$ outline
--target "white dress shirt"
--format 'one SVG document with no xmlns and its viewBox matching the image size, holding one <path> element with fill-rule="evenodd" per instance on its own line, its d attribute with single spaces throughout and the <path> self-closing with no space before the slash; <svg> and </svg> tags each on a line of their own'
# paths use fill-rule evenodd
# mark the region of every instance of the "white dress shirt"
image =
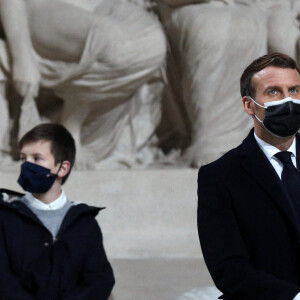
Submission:
<svg viewBox="0 0 300 300">
<path fill-rule="evenodd" d="M 55 200 L 52 202 L 48 204 L 46 204 L 36 198 L 31 194 L 33 193 L 26 192 L 26 193 L 25 197 L 27 201 L 29 201 L 31 206 L 37 209 L 42 210 L 56 210 L 61 208 L 66 204 L 67 200 L 64 190 L 62 190 L 62 192 L 60 196 Z"/>
<path fill-rule="evenodd" d="M 254 133 L 254 136 L 259 146 L 262 150 L 274 168 L 280 179 L 281 179 L 282 169 L 283 171 L 283 165 L 280 160 L 275 157 L 274 155 L 280 151 L 279 149 L 269 144 L 261 139 Z M 296 156 L 296 146 L 295 137 L 293 141 L 293 142 L 289 149 L 287 151 L 293 152 L 292 153 L 291 158 L 293 163 L 295 167 L 297 167 Z M 294 300 L 300 300 L 300 293 L 298 293 L 295 298 L 292 299 Z"/>
<path fill-rule="evenodd" d="M 262 150 L 274 168 L 280 179 L 281 179 L 281 174 L 283 169 L 283 165 L 281 161 L 277 158 L 274 155 L 279 152 L 281 152 L 279 149 L 269 144 L 261 139 L 254 133 L 254 136 L 259 146 Z M 294 139 L 292 144 L 288 150 L 286 150 L 292 153 L 291 158 L 293 163 L 295 167 L 297 167 L 296 156 L 296 143 L 295 139 Z"/>
</svg>

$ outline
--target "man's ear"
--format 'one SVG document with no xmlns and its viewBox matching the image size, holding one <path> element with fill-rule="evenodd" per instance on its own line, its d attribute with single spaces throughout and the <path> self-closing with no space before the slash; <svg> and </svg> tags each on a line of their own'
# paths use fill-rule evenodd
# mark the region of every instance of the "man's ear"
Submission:
<svg viewBox="0 0 300 300">
<path fill-rule="evenodd" d="M 242 101 L 244 110 L 248 115 L 253 116 L 255 115 L 254 108 L 254 104 L 253 102 L 249 97 L 245 96 L 242 99 Z"/>
<path fill-rule="evenodd" d="M 58 178 L 62 178 L 66 176 L 69 172 L 71 168 L 71 164 L 68 160 L 62 162 L 59 170 L 57 174 Z"/>
</svg>

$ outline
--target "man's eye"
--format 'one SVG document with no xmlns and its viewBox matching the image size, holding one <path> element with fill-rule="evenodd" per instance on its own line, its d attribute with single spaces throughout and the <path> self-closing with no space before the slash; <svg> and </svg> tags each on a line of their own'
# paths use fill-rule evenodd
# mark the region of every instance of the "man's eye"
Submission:
<svg viewBox="0 0 300 300">
<path fill-rule="evenodd" d="M 20 157 L 21 162 L 25 162 L 26 160 L 26 158 L 24 157 Z"/>
<path fill-rule="evenodd" d="M 291 93 L 295 94 L 299 92 L 299 90 L 297 89 L 290 89 L 290 93 Z"/>
<path fill-rule="evenodd" d="M 271 90 L 270 89 L 269 94 L 274 95 L 278 92 L 275 90 Z"/>
<path fill-rule="evenodd" d="M 36 157 L 35 156 L 34 161 L 39 161 L 40 159 L 40 157 Z"/>
</svg>

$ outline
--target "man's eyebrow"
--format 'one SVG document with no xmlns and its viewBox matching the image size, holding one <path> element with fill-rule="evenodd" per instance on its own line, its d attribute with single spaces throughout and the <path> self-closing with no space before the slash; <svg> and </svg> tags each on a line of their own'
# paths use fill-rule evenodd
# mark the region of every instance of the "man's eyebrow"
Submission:
<svg viewBox="0 0 300 300">
<path fill-rule="evenodd" d="M 271 85 L 273 86 L 268 86 L 264 89 L 266 90 L 271 89 L 282 89 L 282 87 L 275 85 Z M 300 88 L 300 84 L 294 84 L 296 85 L 292 85 L 288 88 L 296 88 L 294 87 Z"/>
<path fill-rule="evenodd" d="M 298 85 L 294 85 L 290 87 L 289 88 L 289 89 L 294 88 L 300 88 L 300 84 L 296 84 Z"/>
<path fill-rule="evenodd" d="M 275 85 L 270 85 L 272 86 L 268 86 L 263 89 L 263 92 L 264 94 L 271 90 L 281 90 L 283 89 L 279 86 Z"/>
<path fill-rule="evenodd" d="M 263 91 L 263 93 L 267 93 L 269 91 L 275 89 L 273 90 L 277 90 L 281 91 L 282 89 L 282 87 L 275 85 L 271 85 L 273 86 L 267 86 Z M 294 88 L 300 89 L 300 84 L 296 84 L 291 86 L 287 89 L 296 89 Z"/>
<path fill-rule="evenodd" d="M 281 87 L 276 85 L 271 85 L 273 86 L 268 86 L 263 90 L 267 91 L 265 90 L 276 89 L 283 89 Z"/>
</svg>

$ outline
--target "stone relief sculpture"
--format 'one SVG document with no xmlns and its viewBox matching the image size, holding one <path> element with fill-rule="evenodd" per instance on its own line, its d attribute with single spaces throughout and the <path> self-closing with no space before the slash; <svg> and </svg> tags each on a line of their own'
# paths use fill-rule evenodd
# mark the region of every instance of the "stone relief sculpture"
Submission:
<svg viewBox="0 0 300 300">
<path fill-rule="evenodd" d="M 240 141 L 245 136 L 245 132 L 250 129 L 250 121 L 244 113 L 241 106 L 238 81 L 242 70 L 252 59 L 267 52 L 266 40 L 268 36 L 263 15 L 260 11 L 248 4 L 230 1 L 200 1 L 176 0 L 176 4 L 184 6 L 175 6 L 167 5 L 174 2 L 165 0 L 160 6 L 160 14 L 169 39 L 172 57 L 169 69 L 171 88 L 176 87 L 176 91 L 172 94 L 177 96 L 170 105 L 176 106 L 184 114 L 181 118 L 190 142 L 183 155 L 189 166 L 198 167 L 217 158 Z"/>
<path fill-rule="evenodd" d="M 27 22 L 26 18 L 23 18 L 24 12 L 24 7 L 15 1 L 0 1 L 0 10 L 1 22 L 3 25 L 8 37 L 6 45 L 1 39 L 0 44 L 0 58 L 3 62 L 3 66 L 7 68 L 11 68 L 10 80 L 19 94 L 24 98 L 26 103 L 30 102 L 29 99 L 35 97 L 37 94 L 40 75 L 33 57 L 31 50 L 32 47 L 30 37 L 27 28 Z M 0 103 L 0 117 L 1 121 L 0 138 L 0 142 L 1 158 L 4 152 L 8 150 L 8 133 L 10 125 L 8 114 L 8 107 L 5 99 L 6 93 L 6 85 L 8 74 L 4 72 L 1 72 L 0 77 Z M 15 20 L 9 16 L 8 11 L 14 12 L 17 16 L 20 15 L 19 23 L 20 27 L 16 26 Z M 20 28 L 26 28 L 21 36 L 20 33 Z M 20 48 L 23 43 L 25 45 Z"/>
<path fill-rule="evenodd" d="M 172 134 L 179 136 L 183 145 L 188 147 L 184 150 L 183 159 L 191 166 L 198 167 L 217 158 L 234 146 L 242 139 L 250 128 L 250 120 L 243 112 L 240 104 L 239 81 L 240 74 L 245 66 L 256 57 L 274 51 L 283 52 L 295 57 L 297 52 L 297 43 L 299 39 L 299 29 L 293 1 L 245 0 L 216 0 L 212 1 L 194 0 L 160 0 L 159 10 L 168 38 L 171 50 L 169 54 L 168 71 L 170 82 L 171 96 L 164 100 L 165 106 L 172 107 L 177 112 L 176 117 L 168 121 L 177 126 L 177 132 Z M 163 116 L 163 120 L 169 117 Z"/>
<path fill-rule="evenodd" d="M 35 114 L 33 98 L 37 95 L 37 85 L 52 90 L 55 95 L 65 101 L 60 122 L 70 129 L 76 140 L 81 164 L 85 167 L 97 167 L 97 163 L 108 157 L 115 156 L 117 161 L 123 155 L 126 162 L 125 153 L 129 146 L 123 143 L 133 143 L 132 138 L 137 113 L 141 113 L 142 103 L 138 102 L 137 95 L 141 95 L 147 106 L 157 92 L 150 94 L 151 87 L 142 85 L 150 80 L 158 89 L 162 89 L 162 84 L 155 75 L 164 62 L 166 48 L 165 39 L 160 23 L 142 7 L 126 1 L 111 0 L 86 3 L 84 9 L 71 3 L 73 1 L 29 0 L 15 0 L 9 1 L 1 0 L 1 17 L 7 41 L 0 44 L 2 79 L 3 83 L 12 78 L 16 90 L 25 99 L 22 108 L 31 112 L 30 119 Z M 144 131 L 141 139 L 150 137 L 152 133 Z M 142 134 L 134 136 L 136 142 Z M 149 111 L 143 112 L 149 115 Z"/>
<path fill-rule="evenodd" d="M 154 161 L 161 152 L 156 146 L 158 142 L 155 133 L 162 115 L 162 119 L 158 129 L 163 147 L 168 150 L 180 148 L 182 152 L 169 155 L 171 163 L 197 167 L 215 159 L 239 142 L 251 126 L 251 122 L 241 109 L 238 83 L 240 74 L 244 67 L 256 57 L 267 52 L 281 51 L 296 58 L 299 54 L 299 27 L 297 18 L 300 13 L 300 0 L 80 0 L 0 0 L 0 15 L 6 38 L 0 42 L 0 153 L 9 151 L 8 133 L 12 126 L 8 112 L 6 94 L 7 84 L 12 83 L 15 89 L 24 99 L 19 120 L 19 135 L 45 118 L 61 122 L 70 129 L 75 137 L 79 151 L 80 168 L 133 167 L 146 166 Z M 161 109 L 161 100 L 164 84 L 160 71 L 164 66 L 166 48 L 165 37 L 160 24 L 151 9 L 156 5 L 169 42 L 168 69 L 168 82 Z M 39 86 L 45 89 L 38 98 L 39 112 L 34 101 Z M 63 100 L 63 109 L 57 97 Z"/>
<path fill-rule="evenodd" d="M 299 27 L 299 23 L 297 19 L 298 12 L 295 6 L 298 1 L 299 4 L 299 0 L 287 0 L 283 1 L 277 0 L 273 1 L 267 0 L 257 0 L 256 3 L 259 8 L 265 13 L 268 35 L 268 52 L 280 52 L 285 53 L 292 57 L 296 59 L 298 51 Z"/>
</svg>

